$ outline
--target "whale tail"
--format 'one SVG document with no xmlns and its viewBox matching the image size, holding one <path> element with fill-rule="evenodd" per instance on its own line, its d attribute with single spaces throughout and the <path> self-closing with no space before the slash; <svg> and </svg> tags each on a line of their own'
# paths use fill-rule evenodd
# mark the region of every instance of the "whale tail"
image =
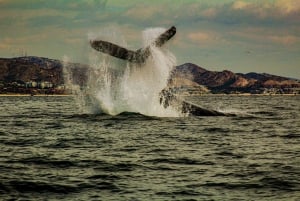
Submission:
<svg viewBox="0 0 300 201">
<path fill-rule="evenodd" d="M 91 47 L 98 51 L 105 53 L 117 58 L 129 61 L 129 62 L 138 63 L 144 63 L 150 55 L 150 47 L 148 46 L 144 48 L 139 49 L 135 51 L 126 49 L 126 48 L 120 46 L 106 41 L 98 40 L 93 40 L 95 41 L 90 41 Z M 163 33 L 157 37 L 153 44 L 157 47 L 161 47 L 163 45 L 176 34 L 176 27 L 173 26 L 167 30 Z"/>
</svg>

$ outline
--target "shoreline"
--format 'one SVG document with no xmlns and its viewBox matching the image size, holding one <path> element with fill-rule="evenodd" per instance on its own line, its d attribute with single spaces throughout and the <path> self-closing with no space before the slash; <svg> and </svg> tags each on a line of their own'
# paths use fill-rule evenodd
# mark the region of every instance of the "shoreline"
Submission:
<svg viewBox="0 0 300 201">
<path fill-rule="evenodd" d="M 48 94 L 38 94 L 34 95 L 28 94 L 0 94 L 0 97 L 36 97 L 34 96 L 43 97 L 57 97 L 61 96 L 62 97 L 73 96 L 75 95 L 69 94 L 50 94 L 52 95 Z"/>
<path fill-rule="evenodd" d="M 246 93 L 243 93 L 239 94 L 211 94 L 193 95 L 181 95 L 184 97 L 203 96 L 300 96 L 300 94 L 254 94 Z M 42 97 L 63 97 L 76 96 L 76 94 L 38 94 L 34 95 L 30 94 L 0 94 L 0 97 L 35 97 L 33 96 Z"/>
</svg>

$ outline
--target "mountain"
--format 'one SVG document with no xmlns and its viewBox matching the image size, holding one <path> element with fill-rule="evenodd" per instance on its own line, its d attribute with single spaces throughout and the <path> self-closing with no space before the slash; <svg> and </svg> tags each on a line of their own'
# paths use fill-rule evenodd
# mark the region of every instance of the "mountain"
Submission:
<svg viewBox="0 0 300 201">
<path fill-rule="evenodd" d="M 20 58 L 4 59 L 0 59 L 0 81 L 9 83 L 10 82 L 18 81 L 19 82 L 27 82 L 32 80 L 39 81 L 43 80 L 45 81 L 49 81 L 53 83 L 62 84 L 63 80 L 61 76 L 62 72 L 62 66 L 61 62 L 57 60 L 53 60 L 45 58 L 33 57 L 18 57 Z"/>
<path fill-rule="evenodd" d="M 175 67 L 170 76 L 169 87 L 178 88 L 191 88 L 195 91 L 200 90 L 205 92 L 210 91 L 213 93 L 262 93 L 268 92 L 277 93 L 299 93 L 300 85 L 299 80 L 292 79 L 264 73 L 262 74 L 253 72 L 245 74 L 232 72 L 227 70 L 221 71 L 211 71 L 192 63 L 187 63 Z M 0 93 L 8 93 L 12 92 L 19 93 L 31 93 L 33 89 L 34 91 L 39 90 L 37 93 L 45 93 L 51 89 L 56 89 L 62 86 L 64 87 L 64 80 L 65 80 L 63 71 L 66 70 L 71 74 L 72 82 L 84 86 L 87 80 L 89 70 L 89 66 L 87 65 L 76 63 L 65 63 L 58 60 L 31 56 L 30 57 L 6 58 L 0 58 Z"/>
<path fill-rule="evenodd" d="M 37 57 L 29 56 L 31 57 L 5 58 L 0 58 L 0 93 L 32 93 L 32 91 L 36 91 L 36 93 L 43 93 L 50 90 L 49 88 L 56 88 L 64 85 L 63 69 L 64 63 L 58 60 L 45 58 L 41 57 Z M 88 66 L 76 63 L 65 63 L 67 68 L 72 73 L 73 81 L 83 86 L 87 79 L 87 72 Z M 47 91 L 43 88 L 48 88 Z"/>
<path fill-rule="evenodd" d="M 218 71 L 210 71 L 203 68 L 194 64 L 187 63 L 176 67 L 175 68 L 172 75 L 178 79 L 178 77 L 188 79 L 200 85 L 206 86 L 210 90 L 214 93 L 221 93 L 219 92 L 228 93 L 238 92 L 249 93 L 261 93 L 268 92 L 271 88 L 274 92 L 285 93 L 293 93 L 298 90 L 299 92 L 300 85 L 300 81 L 280 76 L 263 73 L 261 74 L 252 72 L 252 73 L 243 74 L 241 73 L 236 73 L 226 70 L 220 72 Z"/>
</svg>

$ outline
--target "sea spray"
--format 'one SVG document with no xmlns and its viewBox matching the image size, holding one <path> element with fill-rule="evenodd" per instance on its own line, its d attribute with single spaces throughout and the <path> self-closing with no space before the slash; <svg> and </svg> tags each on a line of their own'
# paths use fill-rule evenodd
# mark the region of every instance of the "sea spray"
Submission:
<svg viewBox="0 0 300 201">
<path fill-rule="evenodd" d="M 85 95 L 85 91 L 82 85 L 81 87 L 79 83 L 76 79 L 73 73 L 73 70 L 74 68 L 71 62 L 70 63 L 70 59 L 68 56 L 64 56 L 63 59 L 63 72 L 65 88 L 68 90 L 68 93 L 74 94 L 74 99 L 77 106 L 77 107 L 81 113 L 88 113 L 90 112 L 88 103 L 87 98 L 89 98 Z"/>
<path fill-rule="evenodd" d="M 80 88 L 81 90 L 76 92 L 78 95 L 77 102 L 86 101 L 80 105 L 86 108 L 84 111 L 88 111 L 95 113 L 103 112 L 112 115 L 116 115 L 125 112 L 135 112 L 150 116 L 158 116 L 162 117 L 171 116 L 179 116 L 180 112 L 171 107 L 165 108 L 160 104 L 159 100 L 161 91 L 167 86 L 168 80 L 173 67 L 176 65 L 176 58 L 170 51 L 165 48 L 158 48 L 153 45 L 154 39 L 166 30 L 162 28 L 153 28 L 143 31 L 143 47 L 150 46 L 151 55 L 144 64 L 136 64 L 125 61 L 91 50 L 89 55 L 90 65 L 87 82 L 84 91 L 79 87 L 71 87 L 76 89 Z M 99 38 L 114 42 L 123 46 L 128 47 L 125 41 L 122 37 L 116 38 L 117 34 L 112 34 L 110 39 L 106 32 L 98 34 L 90 34 L 88 39 L 93 40 Z"/>
</svg>

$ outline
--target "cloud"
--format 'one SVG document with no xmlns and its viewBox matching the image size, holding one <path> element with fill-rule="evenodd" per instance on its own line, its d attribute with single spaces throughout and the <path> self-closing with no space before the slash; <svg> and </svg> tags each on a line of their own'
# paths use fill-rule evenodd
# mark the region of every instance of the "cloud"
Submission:
<svg viewBox="0 0 300 201">
<path fill-rule="evenodd" d="M 185 26 L 185 24 L 210 23 L 217 23 L 223 25 L 234 25 L 247 26 L 251 25 L 256 26 L 267 26 L 271 27 L 278 26 L 284 27 L 291 26 L 300 26 L 300 0 L 277 0 L 253 1 L 245 0 L 233 1 L 225 3 L 218 3 L 217 5 L 191 0 L 189 1 L 176 1 L 176 4 L 172 1 L 162 1 L 162 3 L 146 2 L 148 1 L 141 2 L 125 7 L 114 15 L 108 15 L 114 20 L 122 24 L 134 23 L 135 25 L 143 27 L 145 26 L 168 25 L 172 24 Z M 119 19 L 115 15 L 119 14 Z"/>
<path fill-rule="evenodd" d="M 124 15 L 125 16 L 133 19 L 137 19 L 142 21 L 151 19 L 152 18 L 156 16 L 154 15 L 161 15 L 162 11 L 163 13 L 163 8 L 154 5 L 150 5 L 140 4 L 139 5 L 132 7 L 125 12 Z"/>
<path fill-rule="evenodd" d="M 283 46 L 288 47 L 296 47 L 296 49 L 300 42 L 300 36 L 296 35 L 297 34 L 290 33 L 285 30 L 279 29 L 281 28 L 275 29 L 271 29 L 263 27 L 249 27 L 245 29 L 239 29 L 228 32 L 229 37 L 236 42 L 246 44 L 249 46 L 266 47 L 266 46 L 275 47 Z"/>
<path fill-rule="evenodd" d="M 10 38 L 5 38 L 1 40 L 0 41 L 0 49 L 9 49 L 10 48 L 12 43 L 12 39 Z"/>
<path fill-rule="evenodd" d="M 79 10 L 77 11 L 88 9 L 104 9 L 107 3 L 107 0 L 83 0 L 79 1 L 63 0 L 50 0 L 52 1 L 46 0 L 0 0 L 0 2 L 1 8 L 8 9 L 6 8 L 15 9 L 29 9 L 33 10 L 45 8 L 49 9 L 64 10 Z"/>
<path fill-rule="evenodd" d="M 205 32 L 197 31 L 199 32 L 195 32 L 189 33 L 187 37 L 191 40 L 195 42 L 203 44 L 204 43 L 214 43 L 220 40 L 220 36 L 218 34 L 211 32 Z"/>
<path fill-rule="evenodd" d="M 299 12 L 300 12 L 300 0 L 277 0 L 275 3 L 275 7 L 277 7 L 281 12 L 281 13 L 286 15 L 293 14 Z"/>
<path fill-rule="evenodd" d="M 237 1 L 232 4 L 232 8 L 235 10 L 244 9 L 246 9 L 251 6 L 251 3 L 242 1 Z"/>
<path fill-rule="evenodd" d="M 128 8 L 121 13 L 120 12 L 120 16 L 122 16 L 122 19 L 119 19 L 122 23 L 127 24 L 131 23 L 141 27 L 158 26 L 167 26 L 174 25 L 176 21 L 177 23 L 178 19 L 182 19 L 185 17 L 181 15 L 181 12 L 185 12 L 186 6 L 184 6 L 180 8 L 169 3 L 169 4 L 164 1 L 161 3 L 153 3 L 150 1 L 143 1 L 145 2 L 134 5 L 129 6 Z"/>
<path fill-rule="evenodd" d="M 217 13 L 217 9 L 215 8 L 206 8 L 208 9 L 204 9 L 201 13 L 201 17 L 202 16 L 206 18 L 211 19 L 215 17 L 216 17 Z"/>
<path fill-rule="evenodd" d="M 294 45 L 300 42 L 300 37 L 299 37 L 292 35 L 271 35 L 267 37 L 267 39 L 276 43 L 277 43 L 288 46 L 293 45 Z"/>
<path fill-rule="evenodd" d="M 3 55 L 12 56 L 16 56 L 23 55 L 27 50 L 28 45 L 27 42 L 30 38 L 32 41 L 32 38 L 25 37 L 21 38 L 6 37 L 0 39 L 0 53 L 3 57 Z"/>
<path fill-rule="evenodd" d="M 227 3 L 221 4 L 221 3 L 217 6 L 210 6 L 202 4 L 198 4 L 191 12 L 186 13 L 184 13 L 186 21 L 205 21 L 216 22 L 229 25 L 232 24 L 240 24 L 273 25 L 280 25 L 283 23 L 300 25 L 300 0 L 291 0 L 259 1 L 252 1 L 240 0 L 238 1 L 234 1 Z M 189 14 L 193 12 L 193 16 Z"/>
<path fill-rule="evenodd" d="M 171 25 L 182 26 L 201 23 L 216 23 L 228 25 L 242 25 L 247 26 L 251 25 L 272 26 L 277 26 L 300 25 L 300 0 L 250 1 L 242 0 L 224 3 L 219 3 L 215 5 L 194 0 L 186 1 L 170 1 L 166 0 L 161 2 L 155 1 L 131 1 L 123 5 L 119 1 L 95 0 L 70 1 L 66 0 L 12 0 L 0 0 L 0 18 L 9 17 L 14 17 L 10 14 L 13 12 L 15 16 L 19 16 L 19 20 L 32 26 L 52 26 L 56 24 L 67 28 L 76 27 L 89 27 L 112 23 L 123 25 L 133 25 L 139 28 L 153 26 L 169 26 Z M 8 8 L 12 9 L 10 13 L 7 13 Z M 191 30 L 196 29 L 190 27 Z"/>
</svg>

